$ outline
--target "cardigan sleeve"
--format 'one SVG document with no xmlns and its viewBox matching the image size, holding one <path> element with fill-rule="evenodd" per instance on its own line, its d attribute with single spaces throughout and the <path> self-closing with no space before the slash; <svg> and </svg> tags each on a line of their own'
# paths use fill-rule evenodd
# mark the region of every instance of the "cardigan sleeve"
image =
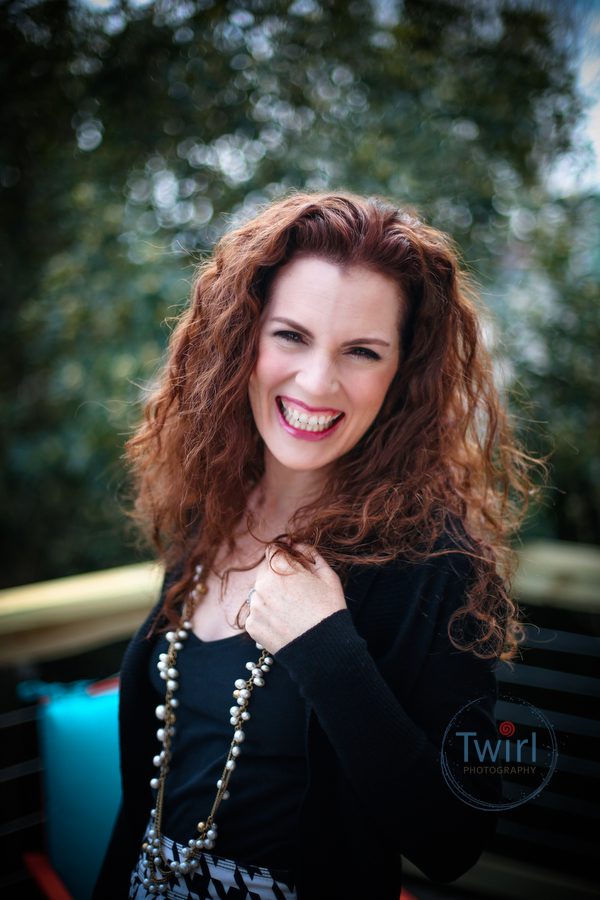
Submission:
<svg viewBox="0 0 600 900">
<path fill-rule="evenodd" d="M 433 881 L 452 881 L 473 866 L 495 829 L 497 814 L 475 808 L 455 796 L 443 778 L 440 751 L 443 735 L 454 714 L 469 701 L 481 697 L 471 721 L 482 739 L 497 737 L 493 712 L 497 691 L 492 662 L 454 648 L 447 637 L 447 624 L 452 611 L 462 605 L 471 565 L 465 556 L 454 554 L 437 558 L 422 569 L 423 577 L 409 579 L 410 595 L 403 595 L 403 578 L 393 566 L 381 569 L 369 595 L 374 594 L 373 615 L 389 633 L 391 609 L 396 608 L 397 634 L 386 635 L 387 649 L 375 662 L 364 637 L 358 631 L 349 609 L 338 610 L 279 650 L 273 657 L 285 667 L 312 708 L 336 755 L 348 790 L 353 791 L 358 801 L 357 827 L 379 830 L 379 840 L 393 853 L 401 853 Z M 499 799 L 499 779 L 488 782 L 488 798 Z M 410 691 L 403 683 L 411 670 Z M 363 615 L 369 618 L 369 596 Z"/>
</svg>

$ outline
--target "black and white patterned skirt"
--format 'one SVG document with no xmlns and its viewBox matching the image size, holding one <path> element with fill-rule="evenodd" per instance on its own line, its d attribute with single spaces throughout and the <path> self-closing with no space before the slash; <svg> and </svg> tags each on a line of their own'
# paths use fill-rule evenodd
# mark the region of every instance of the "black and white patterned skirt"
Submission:
<svg viewBox="0 0 600 900">
<path fill-rule="evenodd" d="M 188 875 L 172 876 L 168 890 L 161 896 L 174 900 L 249 900 L 298 900 L 291 874 L 285 871 L 256 866 L 242 866 L 233 861 L 203 851 L 199 859 L 200 863 L 198 869 Z M 144 900 L 157 897 L 143 885 L 149 874 L 144 854 L 140 853 L 136 867 L 132 873 L 129 900 Z M 185 847 L 164 836 L 161 840 L 163 856 L 166 861 L 179 860 Z"/>
</svg>

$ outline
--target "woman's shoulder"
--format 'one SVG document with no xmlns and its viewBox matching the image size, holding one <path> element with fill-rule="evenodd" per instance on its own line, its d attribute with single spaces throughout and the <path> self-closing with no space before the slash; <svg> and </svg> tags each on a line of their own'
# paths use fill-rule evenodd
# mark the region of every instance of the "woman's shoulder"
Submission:
<svg viewBox="0 0 600 900">
<path fill-rule="evenodd" d="M 455 613 L 468 605 L 468 595 L 476 573 L 473 561 L 468 552 L 468 543 L 451 529 L 440 535 L 433 544 L 430 551 L 419 558 L 400 556 L 384 564 L 353 567 L 346 588 L 346 599 L 356 624 L 377 643 L 394 641 L 394 635 L 421 635 L 425 644 L 430 644 L 435 632 L 446 633 L 449 621 Z"/>
<path fill-rule="evenodd" d="M 422 540 L 415 543 L 415 552 L 399 552 L 397 556 L 383 563 L 352 566 L 353 573 L 369 579 L 381 586 L 399 583 L 413 583 L 428 582 L 441 578 L 451 581 L 463 582 L 469 580 L 474 573 L 473 551 L 463 527 L 459 526 L 444 529 L 433 542 Z"/>
</svg>

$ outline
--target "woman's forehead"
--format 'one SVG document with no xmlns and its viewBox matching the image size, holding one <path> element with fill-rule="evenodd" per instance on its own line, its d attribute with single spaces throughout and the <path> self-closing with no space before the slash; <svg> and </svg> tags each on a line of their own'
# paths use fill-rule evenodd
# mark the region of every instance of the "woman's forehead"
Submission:
<svg viewBox="0 0 600 900">
<path fill-rule="evenodd" d="M 315 257 L 302 257 L 293 260 L 278 272 L 272 284 L 267 312 L 267 318 L 284 317 L 292 319 L 310 330 L 312 324 L 316 327 L 333 327 L 342 332 L 359 329 L 387 333 L 398 328 L 404 304 L 398 284 L 389 277 L 360 265 L 342 265 Z"/>
</svg>

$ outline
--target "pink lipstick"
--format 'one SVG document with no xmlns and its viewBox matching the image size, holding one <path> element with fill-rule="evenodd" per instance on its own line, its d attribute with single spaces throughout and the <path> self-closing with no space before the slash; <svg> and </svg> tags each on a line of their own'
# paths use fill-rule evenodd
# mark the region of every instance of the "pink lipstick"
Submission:
<svg viewBox="0 0 600 900">
<path fill-rule="evenodd" d="M 317 408 L 311 407 L 300 401 L 282 396 L 276 398 L 275 402 L 280 423 L 287 432 L 294 437 L 302 440 L 313 441 L 319 441 L 325 439 L 331 435 L 337 430 L 345 416 L 342 411 L 330 408 Z M 329 427 L 320 431 L 309 431 L 295 427 L 287 421 L 284 415 L 281 401 L 287 402 L 291 407 L 305 410 L 307 414 L 335 416 L 337 417 Z"/>
</svg>

